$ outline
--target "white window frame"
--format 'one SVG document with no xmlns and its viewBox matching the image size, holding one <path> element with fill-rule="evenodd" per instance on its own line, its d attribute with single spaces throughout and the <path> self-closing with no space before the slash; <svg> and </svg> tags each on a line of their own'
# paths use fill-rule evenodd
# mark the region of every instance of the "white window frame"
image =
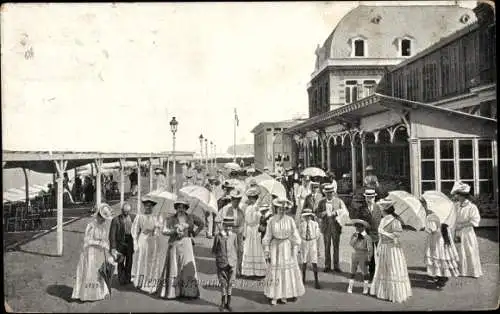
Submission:
<svg viewBox="0 0 500 314">
<path fill-rule="evenodd" d="M 375 90 L 378 83 L 377 80 L 363 80 L 362 89 L 362 98 L 368 97 L 369 96 L 375 93 Z M 373 88 L 373 92 L 372 93 L 368 93 L 367 87 L 369 86 L 371 88 Z M 365 83 L 370 81 L 372 81 L 375 83 L 371 84 L 367 84 Z"/>
<path fill-rule="evenodd" d="M 416 53 L 415 52 L 415 39 L 412 37 L 408 35 L 405 35 L 405 36 L 397 38 L 397 45 L 398 57 L 403 58 L 409 58 L 413 57 Z M 410 42 L 410 55 L 408 56 L 403 56 L 403 52 L 402 47 L 403 40 L 409 40 Z"/>
<path fill-rule="evenodd" d="M 360 93 L 359 88 L 359 81 L 355 79 L 344 80 L 344 91 L 349 88 L 349 102 L 347 102 L 347 93 L 344 94 L 344 96 L 345 104 L 349 104 L 354 102 L 353 99 L 354 92 L 353 91 L 353 87 L 356 87 L 356 101 L 360 99 L 359 94 Z M 354 81 L 357 83 L 355 84 L 347 84 L 348 81 Z"/>
<path fill-rule="evenodd" d="M 359 35 L 350 39 L 351 51 L 351 57 L 354 58 L 365 58 L 369 56 L 368 51 L 367 38 L 363 36 Z M 363 49 L 364 55 L 362 56 L 356 56 L 355 53 L 355 42 L 357 41 L 359 40 L 363 41 Z"/>
</svg>

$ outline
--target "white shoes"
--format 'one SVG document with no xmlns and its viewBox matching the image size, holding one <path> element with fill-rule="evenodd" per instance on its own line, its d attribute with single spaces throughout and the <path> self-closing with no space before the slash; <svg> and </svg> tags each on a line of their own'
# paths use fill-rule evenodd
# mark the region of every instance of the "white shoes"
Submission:
<svg viewBox="0 0 500 314">
<path fill-rule="evenodd" d="M 349 281 L 348 290 L 347 288 L 347 293 L 351 294 L 352 292 L 353 287 L 354 283 L 354 281 L 355 280 L 351 279 Z"/>
<path fill-rule="evenodd" d="M 368 280 L 364 280 L 363 294 L 366 295 L 369 293 L 370 284 Z"/>
</svg>

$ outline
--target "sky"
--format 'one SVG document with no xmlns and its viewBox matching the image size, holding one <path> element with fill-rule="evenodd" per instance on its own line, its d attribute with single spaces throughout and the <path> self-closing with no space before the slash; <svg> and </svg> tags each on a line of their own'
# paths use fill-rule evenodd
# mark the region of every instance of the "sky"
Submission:
<svg viewBox="0 0 500 314">
<path fill-rule="evenodd" d="M 307 116 L 308 105 L 306 87 L 314 67 L 316 46 L 322 44 L 342 17 L 363 1 L 341 2 L 178 3 L 60 4 L 3 4 L 1 12 L 2 93 L 2 149 L 19 150 L 57 150 L 123 152 L 154 152 L 172 150 L 172 137 L 169 122 L 174 115 L 179 123 L 176 138 L 176 150 L 200 152 L 199 134 L 214 142 L 218 153 L 225 153 L 233 143 L 234 107 L 238 112 L 237 144 L 253 144 L 252 128 L 261 122 L 285 120 L 301 114 Z M 372 5 L 439 4 L 453 4 L 455 1 L 386 2 L 368 2 Z M 475 1 L 459 1 L 460 5 L 473 8 Z"/>
</svg>

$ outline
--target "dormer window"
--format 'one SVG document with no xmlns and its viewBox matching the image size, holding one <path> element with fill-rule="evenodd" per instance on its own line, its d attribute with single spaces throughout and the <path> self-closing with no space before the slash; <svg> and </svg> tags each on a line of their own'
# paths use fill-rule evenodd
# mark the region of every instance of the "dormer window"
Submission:
<svg viewBox="0 0 500 314">
<path fill-rule="evenodd" d="M 352 38 L 350 39 L 351 51 L 351 57 L 366 57 L 367 55 L 367 42 L 366 38 L 362 36 L 357 36 L 359 37 Z"/>
<path fill-rule="evenodd" d="M 401 42 L 401 50 L 402 56 L 411 56 L 411 40 L 409 39 L 403 39 Z"/>
</svg>

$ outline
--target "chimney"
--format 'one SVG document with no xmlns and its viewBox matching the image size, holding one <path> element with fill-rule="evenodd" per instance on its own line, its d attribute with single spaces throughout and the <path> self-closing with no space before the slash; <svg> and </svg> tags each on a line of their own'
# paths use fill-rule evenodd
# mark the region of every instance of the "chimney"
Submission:
<svg viewBox="0 0 500 314">
<path fill-rule="evenodd" d="M 495 20 L 494 3 L 490 1 L 478 1 L 476 6 L 473 10 L 476 15 L 479 25 L 484 26 L 489 25 L 495 22 Z"/>
</svg>

